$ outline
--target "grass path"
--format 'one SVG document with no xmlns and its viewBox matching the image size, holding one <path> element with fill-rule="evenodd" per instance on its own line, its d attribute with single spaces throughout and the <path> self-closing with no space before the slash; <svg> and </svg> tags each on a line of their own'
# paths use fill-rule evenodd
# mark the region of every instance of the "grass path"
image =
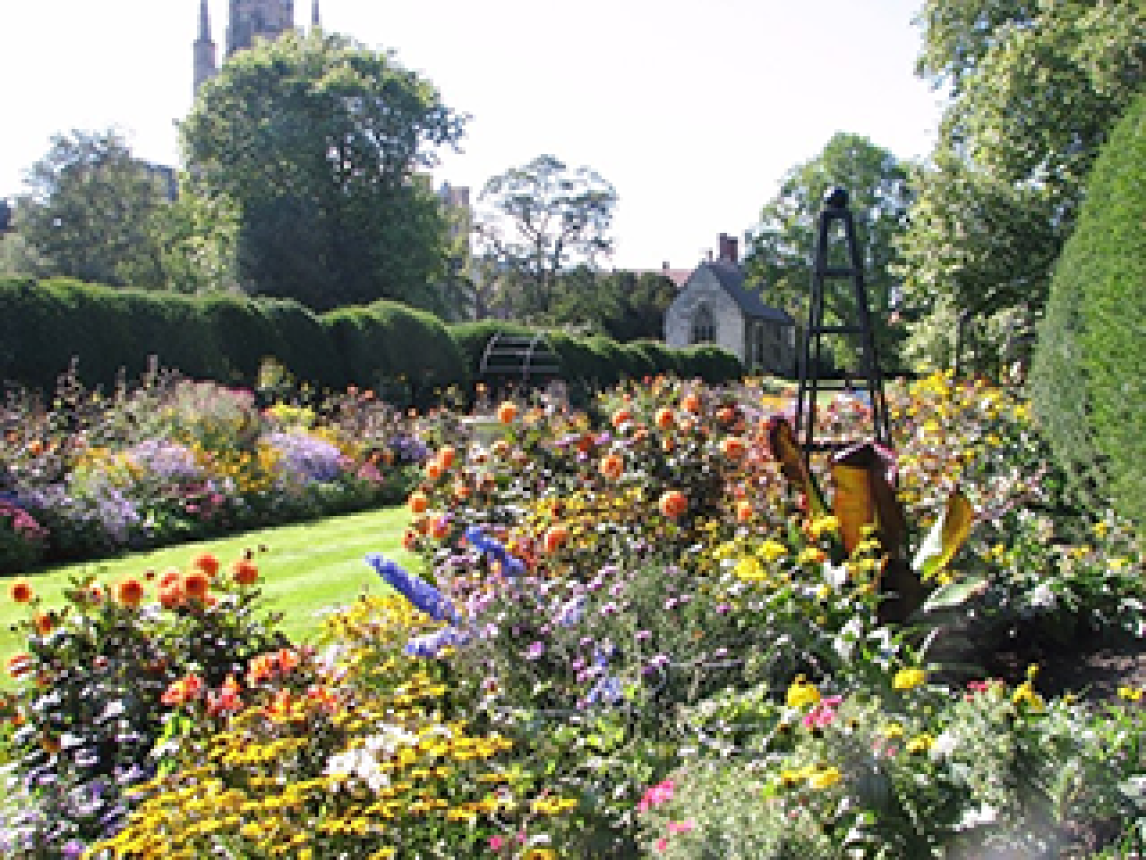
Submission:
<svg viewBox="0 0 1146 860">
<path fill-rule="evenodd" d="M 214 553 L 226 567 L 247 549 L 253 550 L 264 580 L 263 589 L 266 609 L 284 613 L 283 630 L 293 640 L 301 642 L 319 630 L 320 616 L 330 608 L 349 602 L 365 589 L 375 593 L 386 589 L 363 557 L 369 552 L 379 552 L 417 571 L 418 560 L 401 548 L 402 535 L 408 520 L 407 508 L 401 506 L 292 525 L 282 526 L 99 561 L 56 567 L 22 577 L 8 576 L 0 579 L 0 661 L 25 647 L 21 636 L 11 631 L 12 623 L 26 616 L 26 608 L 11 601 L 8 588 L 15 579 L 26 579 L 43 599 L 43 609 L 62 606 L 61 596 L 71 577 L 91 571 L 109 584 L 130 576 L 140 577 L 150 568 L 159 573 L 174 566 L 184 570 L 197 554 Z"/>
</svg>

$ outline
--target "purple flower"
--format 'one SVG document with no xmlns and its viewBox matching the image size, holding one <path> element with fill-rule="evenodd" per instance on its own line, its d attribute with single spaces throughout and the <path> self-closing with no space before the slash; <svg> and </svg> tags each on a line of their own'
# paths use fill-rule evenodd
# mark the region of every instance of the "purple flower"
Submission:
<svg viewBox="0 0 1146 860">
<path fill-rule="evenodd" d="M 601 615 L 610 616 L 618 614 L 619 609 L 615 603 L 610 602 L 601 607 Z"/>
<path fill-rule="evenodd" d="M 332 444 L 304 433 L 272 433 L 267 437 L 269 445 L 278 452 L 280 458 L 278 465 L 287 480 L 296 484 L 303 485 L 314 482 L 326 483 L 336 479 L 343 470 L 342 455 L 338 448 Z"/>
<path fill-rule="evenodd" d="M 533 641 L 530 645 L 526 653 L 526 659 L 531 660 L 537 660 L 545 653 L 545 646 L 543 642 L 539 641 Z"/>
<path fill-rule="evenodd" d="M 567 627 L 575 626 L 580 621 L 583 616 L 586 603 L 586 599 L 584 595 L 580 595 L 570 599 L 559 608 L 554 620 L 559 625 Z"/>
<path fill-rule="evenodd" d="M 635 638 L 638 642 L 642 642 L 648 640 L 652 635 L 651 631 L 647 630 L 640 630 L 635 633 Z"/>
<path fill-rule="evenodd" d="M 366 560 L 390 587 L 401 594 L 416 608 L 437 621 L 449 620 L 454 622 L 458 620 L 457 613 L 452 604 L 433 586 L 415 575 L 408 573 L 394 562 L 386 559 L 378 553 L 371 553 L 366 556 Z"/>
<path fill-rule="evenodd" d="M 678 600 L 675 596 L 665 601 L 664 606 L 666 610 L 671 610 L 675 609 L 678 604 Z"/>
<path fill-rule="evenodd" d="M 731 611 L 731 605 L 727 603 L 719 603 L 715 608 L 716 612 L 721 615 L 725 615 Z"/>
<path fill-rule="evenodd" d="M 437 658 L 443 650 L 465 644 L 470 635 L 451 625 L 435 632 L 411 638 L 405 647 L 405 653 L 410 656 L 425 658 Z"/>
<path fill-rule="evenodd" d="M 615 704 L 622 699 L 622 691 L 619 679 L 613 676 L 602 676 L 596 683 L 586 698 L 586 705 L 592 705 L 601 702 L 610 705 Z"/>
</svg>

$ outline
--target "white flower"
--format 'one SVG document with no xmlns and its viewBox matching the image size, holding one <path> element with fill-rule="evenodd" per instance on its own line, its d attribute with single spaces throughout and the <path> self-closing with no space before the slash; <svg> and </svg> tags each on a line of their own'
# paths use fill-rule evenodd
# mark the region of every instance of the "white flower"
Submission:
<svg viewBox="0 0 1146 860">
<path fill-rule="evenodd" d="M 862 630 L 862 625 L 859 617 L 853 617 L 844 625 L 833 641 L 833 648 L 842 660 L 846 662 L 850 659 Z"/>
<path fill-rule="evenodd" d="M 829 562 L 825 562 L 822 566 L 822 570 L 825 581 L 832 587 L 837 589 L 841 587 L 846 583 L 848 574 L 846 562 L 839 565 L 833 565 Z"/>
<path fill-rule="evenodd" d="M 930 757 L 934 760 L 938 761 L 940 759 L 949 757 L 958 745 L 958 739 L 953 732 L 945 730 L 936 738 L 930 750 Z"/>
</svg>

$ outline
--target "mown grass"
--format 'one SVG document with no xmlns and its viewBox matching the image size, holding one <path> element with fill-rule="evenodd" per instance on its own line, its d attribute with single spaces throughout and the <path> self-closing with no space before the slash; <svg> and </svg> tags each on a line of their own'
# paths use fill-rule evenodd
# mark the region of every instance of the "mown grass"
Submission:
<svg viewBox="0 0 1146 860">
<path fill-rule="evenodd" d="M 409 518 L 407 509 L 402 506 L 284 526 L 146 552 L 136 553 L 109 560 L 55 567 L 24 576 L 0 577 L 0 660 L 25 648 L 21 635 L 11 631 L 13 623 L 27 616 L 27 608 L 9 599 L 9 587 L 15 579 L 26 579 L 43 600 L 42 608 L 58 607 L 71 578 L 90 572 L 109 584 L 130 576 L 141 577 L 149 568 L 159 573 L 172 567 L 183 569 L 200 553 L 214 553 L 226 567 L 248 549 L 252 550 L 264 579 L 263 588 L 266 610 L 284 613 L 282 630 L 298 644 L 313 637 L 319 630 L 323 615 L 333 608 L 348 603 L 364 591 L 379 593 L 387 589 L 363 558 L 369 552 L 379 552 L 417 572 L 419 560 L 401 548 L 402 535 Z M 5 675 L 0 686 L 11 684 Z"/>
</svg>

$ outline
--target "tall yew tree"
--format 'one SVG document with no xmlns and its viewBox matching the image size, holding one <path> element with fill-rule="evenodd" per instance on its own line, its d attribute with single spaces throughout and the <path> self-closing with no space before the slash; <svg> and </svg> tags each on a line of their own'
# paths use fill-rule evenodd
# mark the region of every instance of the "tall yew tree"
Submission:
<svg viewBox="0 0 1146 860">
<path fill-rule="evenodd" d="M 181 135 L 194 193 L 229 198 L 238 210 L 238 271 L 240 283 L 251 293 L 294 298 L 317 310 L 390 298 L 438 310 L 435 286 L 443 277 L 447 242 L 445 217 L 424 171 L 436 165 L 435 148 L 458 142 L 465 120 L 443 104 L 438 91 L 429 82 L 400 66 L 389 54 L 374 52 L 336 35 L 313 32 L 305 37 L 292 34 L 235 55 L 201 90 Z"/>
</svg>

